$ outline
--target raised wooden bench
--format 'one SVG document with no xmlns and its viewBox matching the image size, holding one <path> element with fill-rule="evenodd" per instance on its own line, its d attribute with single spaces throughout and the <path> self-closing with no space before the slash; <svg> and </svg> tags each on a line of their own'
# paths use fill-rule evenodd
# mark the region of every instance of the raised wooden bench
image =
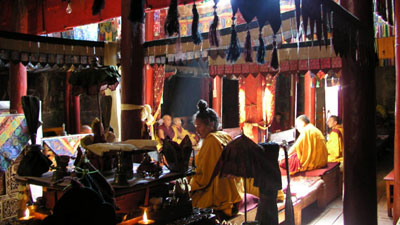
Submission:
<svg viewBox="0 0 400 225">
<path fill-rule="evenodd" d="M 392 217 L 393 199 L 393 194 L 394 188 L 393 190 L 394 182 L 394 170 L 393 170 L 388 174 L 384 177 L 384 178 L 386 185 L 386 194 L 387 208 L 388 216 L 391 217 Z"/>
<path fill-rule="evenodd" d="M 309 171 L 299 173 L 295 176 L 291 177 L 291 184 L 292 200 L 293 204 L 295 225 L 301 225 L 302 215 L 302 210 L 313 203 L 317 202 L 318 207 L 322 208 L 340 195 L 342 182 L 340 171 L 339 163 L 328 163 L 328 166 L 325 168 Z M 278 220 L 280 224 L 285 221 L 285 203 L 283 202 L 278 203 Z M 239 224 L 244 221 L 244 216 L 242 213 L 228 221 L 232 224 Z M 254 221 L 256 216 L 257 208 L 248 211 L 248 221 Z M 282 186 L 284 190 L 286 190 L 287 182 L 286 176 L 282 176 Z M 286 172 L 281 171 L 282 174 L 286 174 Z"/>
<path fill-rule="evenodd" d="M 324 207 L 338 196 L 341 194 L 341 179 L 339 163 L 328 163 L 328 166 L 325 168 L 309 171 L 299 173 L 295 176 L 291 177 L 291 190 L 293 198 L 294 218 L 296 225 L 301 225 L 302 210 L 314 202 L 317 202 L 318 207 L 322 208 Z M 285 219 L 284 203 L 278 203 L 279 219 L 279 223 L 283 222 Z M 285 189 L 287 185 L 285 175 L 282 180 L 284 189 Z"/>
</svg>

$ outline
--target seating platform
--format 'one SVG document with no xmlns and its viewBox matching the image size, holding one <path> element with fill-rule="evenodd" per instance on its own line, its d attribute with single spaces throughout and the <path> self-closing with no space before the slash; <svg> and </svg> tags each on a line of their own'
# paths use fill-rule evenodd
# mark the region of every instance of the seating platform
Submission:
<svg viewBox="0 0 400 225">
<path fill-rule="evenodd" d="M 393 199 L 393 194 L 394 188 L 393 190 L 394 182 L 394 170 L 391 171 L 391 172 L 384 177 L 385 182 L 386 186 L 386 194 L 387 208 L 388 216 L 391 217 L 392 217 Z"/>
<path fill-rule="evenodd" d="M 329 203 L 340 195 L 342 189 L 340 167 L 339 168 L 340 163 L 328 163 L 328 167 L 324 168 L 308 171 L 298 173 L 291 177 L 291 188 L 294 213 L 295 224 L 300 225 L 301 223 L 302 209 L 308 206 L 316 201 L 319 208 L 324 208 Z M 284 221 L 284 203 L 278 203 L 279 217 L 279 221 L 280 223 Z M 287 181 L 286 176 L 282 176 L 282 182 L 283 190 L 286 191 Z M 286 174 L 285 170 L 280 173 Z"/>
<path fill-rule="evenodd" d="M 302 209 L 317 201 L 318 207 L 322 208 L 326 207 L 329 203 L 340 195 L 342 188 L 340 168 L 338 163 L 328 163 L 328 166 L 325 168 L 309 171 L 299 173 L 291 177 L 291 187 L 295 224 L 300 225 L 302 217 Z M 280 224 L 285 221 L 285 203 L 281 201 L 278 205 L 278 220 Z M 244 221 L 244 217 L 243 213 L 241 213 L 227 222 L 239 224 Z M 257 208 L 254 208 L 248 211 L 248 221 L 253 221 L 255 219 Z M 282 176 L 282 186 L 285 193 L 287 185 L 287 180 L 286 176 Z M 280 173 L 286 174 L 285 170 Z"/>
</svg>

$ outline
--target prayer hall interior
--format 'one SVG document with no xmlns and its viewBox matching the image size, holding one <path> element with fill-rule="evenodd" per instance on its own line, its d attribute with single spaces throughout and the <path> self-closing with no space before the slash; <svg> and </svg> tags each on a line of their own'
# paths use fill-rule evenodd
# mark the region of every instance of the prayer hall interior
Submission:
<svg viewBox="0 0 400 225">
<path fill-rule="evenodd" d="M 396 0 L 63 0 L 2 0 L 0 7 L 0 224 L 245 224 L 399 224 L 400 218 L 400 37 L 400 6 Z"/>
</svg>

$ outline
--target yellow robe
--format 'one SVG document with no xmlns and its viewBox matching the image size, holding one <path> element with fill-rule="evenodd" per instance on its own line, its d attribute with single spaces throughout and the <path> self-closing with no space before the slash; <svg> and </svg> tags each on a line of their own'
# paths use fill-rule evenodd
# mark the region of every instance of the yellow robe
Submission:
<svg viewBox="0 0 400 225">
<path fill-rule="evenodd" d="M 301 167 L 299 171 L 294 171 L 294 173 L 297 172 L 311 170 L 324 167 L 327 165 L 328 153 L 326 145 L 325 137 L 323 135 L 320 130 L 310 123 L 305 126 L 303 131 L 292 147 L 296 150 L 297 156 L 301 164 Z"/>
<path fill-rule="evenodd" d="M 188 131 L 182 127 L 181 130 L 181 132 L 180 133 L 175 125 L 172 125 L 172 127 L 175 133 L 176 134 L 174 138 L 178 144 L 180 144 L 182 140 L 183 140 L 186 135 L 188 135 L 193 145 L 194 143 L 195 145 L 195 141 L 196 142 L 193 134 L 192 134 Z"/>
<path fill-rule="evenodd" d="M 223 145 L 226 146 L 231 139 L 229 135 L 222 131 L 218 131 L 209 134 L 204 140 L 201 148 L 195 159 L 196 167 L 196 173 L 192 178 L 190 182 L 191 190 L 192 203 L 194 207 L 205 208 L 211 208 L 223 211 L 226 215 L 231 216 L 232 214 L 232 209 L 234 204 L 241 201 L 241 192 L 243 189 L 243 183 L 240 178 L 222 177 L 216 176 L 208 187 L 207 186 L 212 176 L 215 167 L 221 155 L 223 149 Z"/>
<path fill-rule="evenodd" d="M 342 162 L 343 160 L 344 142 L 343 138 L 344 138 L 342 125 L 337 125 L 332 128 L 340 131 L 340 136 L 337 132 L 333 131 L 330 132 L 327 143 L 326 143 L 328 151 L 328 162 Z"/>
</svg>

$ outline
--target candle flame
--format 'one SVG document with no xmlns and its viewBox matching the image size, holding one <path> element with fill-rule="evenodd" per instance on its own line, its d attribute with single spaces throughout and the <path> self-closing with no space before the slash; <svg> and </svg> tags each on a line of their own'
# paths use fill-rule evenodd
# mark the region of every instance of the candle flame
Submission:
<svg viewBox="0 0 400 225">
<path fill-rule="evenodd" d="M 25 212 L 24 213 L 24 217 L 22 218 L 27 219 L 30 217 L 30 213 L 29 208 L 26 208 Z"/>
<path fill-rule="evenodd" d="M 146 211 L 148 210 L 144 210 L 143 218 L 143 222 L 147 222 L 146 223 L 148 222 L 147 212 Z"/>
</svg>

